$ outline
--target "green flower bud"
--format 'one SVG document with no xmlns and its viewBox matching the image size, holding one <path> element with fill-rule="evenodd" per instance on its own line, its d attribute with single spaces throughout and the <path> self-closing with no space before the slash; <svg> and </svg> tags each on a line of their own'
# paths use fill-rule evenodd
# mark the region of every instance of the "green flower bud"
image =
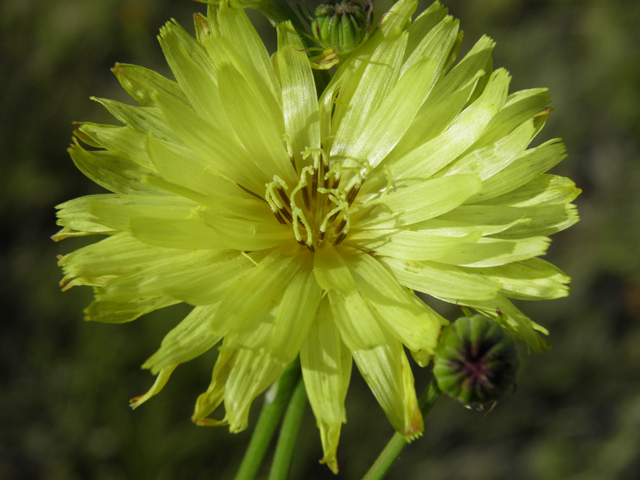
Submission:
<svg viewBox="0 0 640 480">
<path fill-rule="evenodd" d="M 433 370 L 440 389 L 468 406 L 475 406 L 481 409 L 484 403 L 497 401 L 511 388 L 515 385 L 516 374 L 520 364 L 514 337 L 495 322 L 481 315 L 477 315 L 470 318 L 461 318 L 443 330 L 435 357 Z"/>
<path fill-rule="evenodd" d="M 336 50 L 340 55 L 349 53 L 359 46 L 366 38 L 369 32 L 372 9 L 371 1 L 363 0 L 340 0 L 333 4 L 322 4 L 316 8 L 311 25 L 313 35 L 318 44 L 326 49 L 330 48 Z"/>
</svg>

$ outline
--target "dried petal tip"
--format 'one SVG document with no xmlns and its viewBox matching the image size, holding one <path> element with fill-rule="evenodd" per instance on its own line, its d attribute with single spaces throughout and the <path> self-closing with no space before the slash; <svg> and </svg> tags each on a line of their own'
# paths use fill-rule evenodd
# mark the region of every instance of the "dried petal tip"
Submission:
<svg viewBox="0 0 640 480">
<path fill-rule="evenodd" d="M 369 32 L 372 12 L 372 5 L 370 1 L 364 0 L 338 0 L 333 3 L 319 5 L 314 12 L 311 26 L 313 34 L 318 44 L 325 48 L 335 49 L 339 54 L 345 54 L 351 52 L 365 40 Z"/>
<path fill-rule="evenodd" d="M 147 393 L 130 399 L 130 408 L 135 409 L 144 403 L 152 397 L 160 392 L 164 387 L 168 381 L 170 376 L 177 366 L 177 364 L 161 370 L 158 375 L 154 384 Z"/>
<path fill-rule="evenodd" d="M 481 410 L 484 403 L 497 401 L 514 385 L 520 362 L 513 336 L 496 323 L 481 315 L 477 315 L 471 318 L 462 318 L 444 329 L 439 344 L 435 357 L 434 372 L 439 388 L 467 406 L 474 406 Z"/>
</svg>

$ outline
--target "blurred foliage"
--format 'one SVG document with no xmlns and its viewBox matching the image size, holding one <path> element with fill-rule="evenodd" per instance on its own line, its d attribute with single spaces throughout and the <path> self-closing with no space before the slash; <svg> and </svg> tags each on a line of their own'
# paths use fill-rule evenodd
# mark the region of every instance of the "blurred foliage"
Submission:
<svg viewBox="0 0 640 480">
<path fill-rule="evenodd" d="M 0 162 L 1 267 L 3 327 L 0 336 L 0 478 L 6 480 L 224 479 L 232 478 L 252 430 L 233 436 L 224 429 L 197 428 L 188 421 L 197 395 L 207 387 L 215 352 L 180 367 L 162 394 L 132 413 L 126 400 L 147 390 L 154 379 L 138 367 L 157 348 L 164 334 L 185 315 L 185 307 L 173 307 L 126 325 L 88 324 L 82 320 L 82 308 L 90 302 L 90 289 L 76 289 L 63 294 L 56 285 L 61 276 L 54 259 L 89 241 L 78 239 L 55 244 L 48 239 L 56 230 L 53 206 L 71 198 L 101 191 L 77 171 L 66 153 L 74 119 L 112 123 L 113 119 L 89 95 L 125 100 L 124 92 L 109 71 L 116 61 L 139 64 L 170 75 L 154 37 L 162 24 L 172 16 L 189 29 L 191 14 L 205 7 L 187 0 L 3 0 L 0 4 L 0 144 L 4 153 Z M 571 155 L 554 172 L 573 178 L 583 191 L 577 202 L 583 221 L 555 237 L 548 256 L 573 277 L 572 294 L 566 299 L 520 306 L 549 330 L 553 351 L 524 357 L 517 390 L 488 415 L 466 410 L 453 400 L 442 398 L 427 419 L 425 436 L 409 447 L 389 475 L 389 479 L 483 479 L 567 480 L 636 479 L 640 464 L 640 144 L 640 64 L 635 60 L 640 42 L 640 4 L 634 0 L 444 0 L 465 30 L 464 52 L 485 32 L 497 41 L 494 65 L 506 67 L 513 75 L 512 89 L 549 86 L 555 108 L 540 140 L 563 136 Z M 344 428 L 339 454 L 341 472 L 337 478 L 359 479 L 393 432 L 361 378 L 355 374 L 347 400 L 348 423 Z M 316 464 L 322 452 L 312 416 L 308 410 L 290 478 L 333 478 L 328 468 Z M 272 52 L 276 41 L 266 20 L 252 15 Z M 428 371 L 415 371 L 419 389 L 428 383 Z"/>
</svg>

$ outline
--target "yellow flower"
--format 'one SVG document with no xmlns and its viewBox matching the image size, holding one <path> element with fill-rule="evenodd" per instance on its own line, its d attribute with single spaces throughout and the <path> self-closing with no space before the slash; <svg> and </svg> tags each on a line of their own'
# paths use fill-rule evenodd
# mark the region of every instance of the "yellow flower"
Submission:
<svg viewBox="0 0 640 480">
<path fill-rule="evenodd" d="M 149 393 L 132 401 L 136 407 L 161 390 L 174 368 L 222 342 L 209 389 L 198 398 L 193 418 L 200 425 L 228 425 L 233 433 L 246 429 L 250 405 L 299 354 L 308 396 L 320 429 L 326 463 L 335 471 L 340 426 L 346 421 L 344 405 L 353 359 L 395 429 L 411 440 L 424 430 L 405 347 L 422 367 L 428 364 L 436 348 L 441 326 L 447 322 L 414 296 L 414 290 L 477 310 L 493 318 L 537 351 L 546 345 L 535 331 L 547 332 L 515 308 L 506 297 L 531 300 L 566 296 L 568 277 L 541 259 L 550 241 L 545 237 L 578 221 L 571 202 L 579 192 L 569 179 L 543 173 L 564 158 L 564 147 L 556 141 L 526 149 L 546 120 L 548 97 L 542 88 L 508 94 L 509 76 L 505 70 L 490 71 L 493 42 L 485 37 L 451 70 L 461 39 L 457 24 L 437 2 L 411 23 L 416 1 L 399 1 L 367 40 L 345 60 L 318 102 L 310 65 L 298 36 L 287 22 L 278 27 L 278 52 L 271 58 L 242 10 L 210 5 L 207 18 L 196 15 L 196 40 L 171 21 L 161 30 L 160 42 L 177 83 L 141 67 L 118 64 L 113 73 L 140 107 L 97 98 L 124 126 L 82 124 L 75 136 L 95 150 L 86 150 L 77 140 L 69 151 L 80 171 L 113 193 L 78 198 L 59 206 L 59 224 L 65 227 L 53 239 L 97 233 L 108 237 L 61 258 L 64 289 L 80 284 L 94 286 L 95 300 L 86 310 L 86 319 L 120 324 L 181 301 L 195 308 L 167 337 L 143 366 L 159 377 Z M 208 418 L 222 402 L 226 411 L 222 421 Z"/>
</svg>

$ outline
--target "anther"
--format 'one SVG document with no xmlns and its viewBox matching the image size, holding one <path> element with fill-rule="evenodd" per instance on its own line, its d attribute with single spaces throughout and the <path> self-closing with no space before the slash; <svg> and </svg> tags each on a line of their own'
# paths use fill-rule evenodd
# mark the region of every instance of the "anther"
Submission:
<svg viewBox="0 0 640 480">
<path fill-rule="evenodd" d="M 307 211 L 310 209 L 310 203 L 308 190 L 306 186 L 302 188 L 302 195 L 305 207 Z"/>
<path fill-rule="evenodd" d="M 333 243 L 334 247 L 338 245 L 346 238 L 347 234 L 346 232 L 342 232 Z"/>
<path fill-rule="evenodd" d="M 279 223 L 284 224 L 286 224 L 286 222 L 282 217 L 279 211 L 275 211 L 274 214 Z"/>
<path fill-rule="evenodd" d="M 291 208 L 291 205 L 290 200 L 286 193 L 282 187 L 278 187 L 277 190 L 280 196 L 287 207 Z"/>
<path fill-rule="evenodd" d="M 312 186 L 311 184 L 312 192 L 312 199 L 315 201 L 317 197 L 318 174 L 318 169 L 314 167 L 314 170 L 312 178 Z"/>
<path fill-rule="evenodd" d="M 290 215 L 289 211 L 285 209 L 281 209 L 280 211 L 279 209 L 279 214 L 280 214 L 286 218 L 290 223 L 293 223 L 293 219 L 291 213 Z M 282 222 L 285 223 L 287 222 Z"/>
<path fill-rule="evenodd" d="M 253 192 L 245 187 L 241 185 L 236 183 L 236 185 L 247 193 L 261 200 L 266 202 L 265 198 Z"/>
<path fill-rule="evenodd" d="M 351 205 L 357 196 L 357 193 L 358 195 L 360 189 L 360 185 L 356 184 L 351 188 L 346 197 L 346 202 L 347 202 L 350 207 Z"/>
<path fill-rule="evenodd" d="M 346 219 L 343 218 L 334 231 L 334 234 L 337 234 L 341 232 L 347 224 L 347 223 Z"/>
</svg>

